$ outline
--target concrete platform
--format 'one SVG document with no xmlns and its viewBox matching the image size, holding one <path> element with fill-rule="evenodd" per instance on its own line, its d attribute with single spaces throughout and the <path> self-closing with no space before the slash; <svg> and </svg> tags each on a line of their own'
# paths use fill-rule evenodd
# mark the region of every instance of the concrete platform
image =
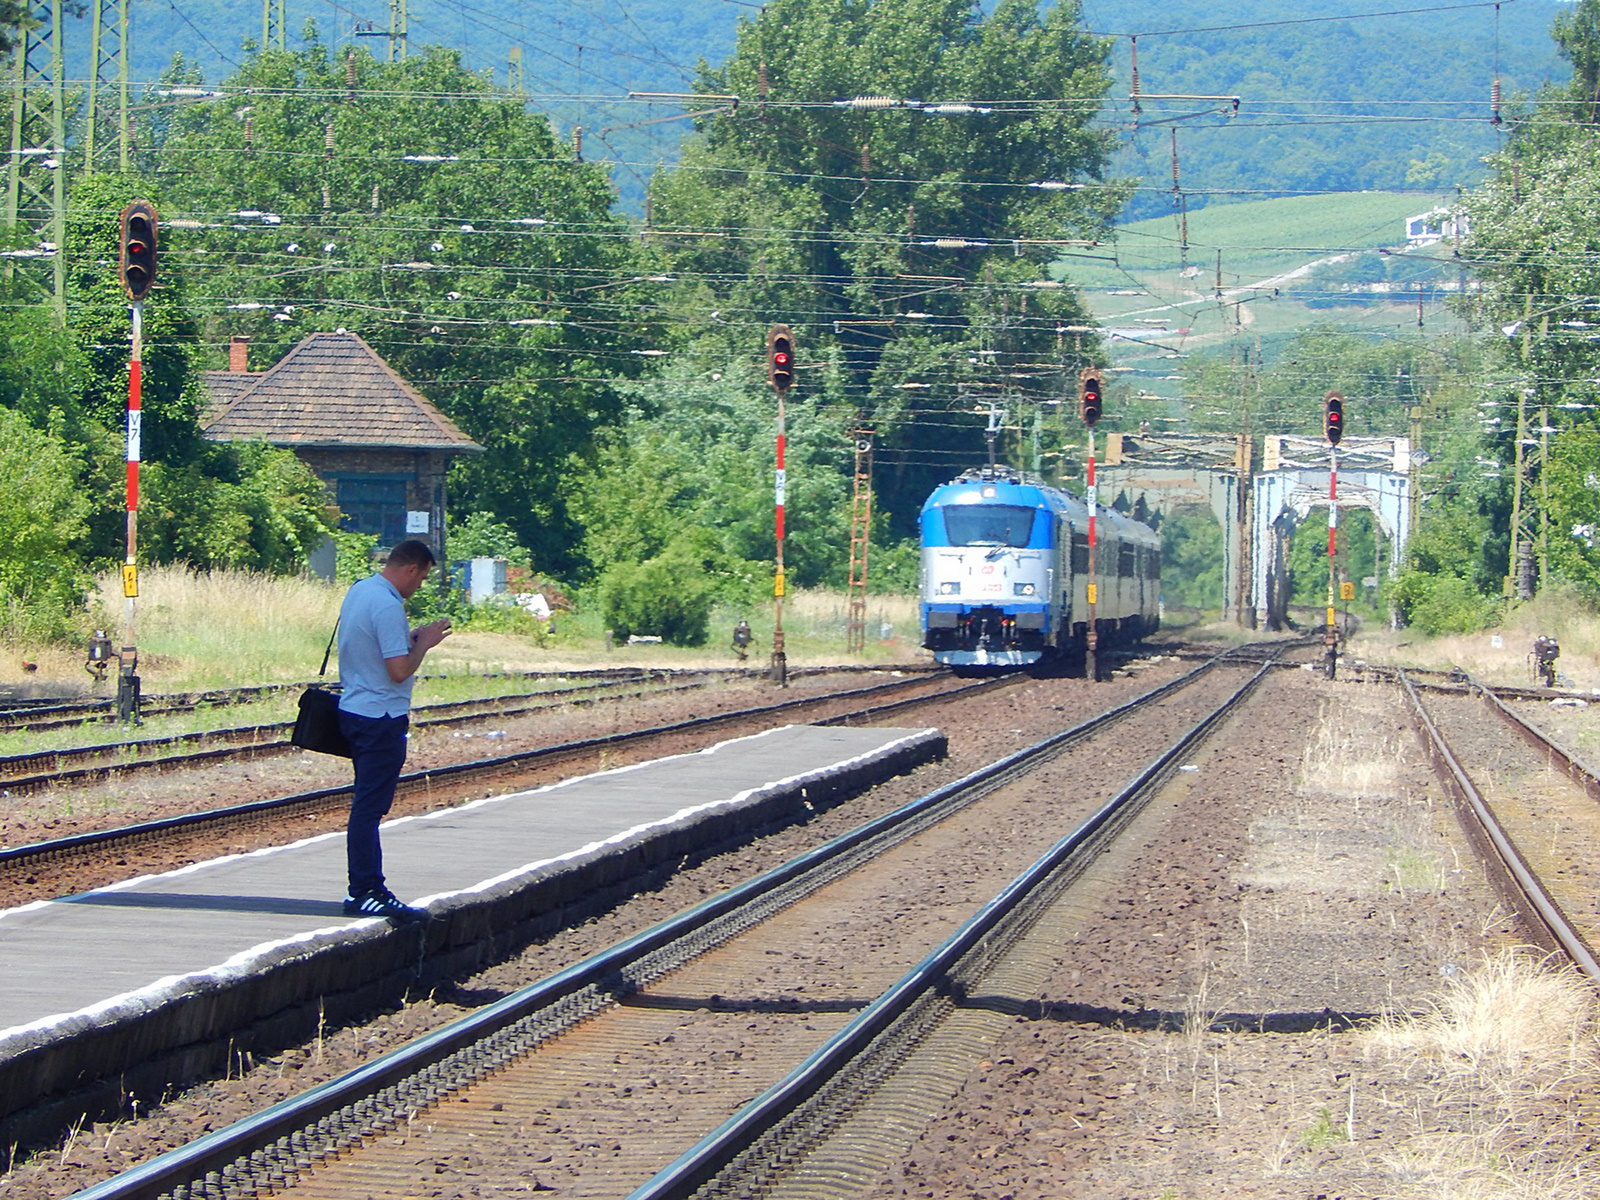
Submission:
<svg viewBox="0 0 1600 1200">
<path fill-rule="evenodd" d="M 682 755 L 385 823 L 383 830 L 386 875 L 394 892 L 433 914 L 428 924 L 396 929 L 383 920 L 343 917 L 344 834 L 327 834 L 282 847 L 218 859 L 65 898 L 0 912 L 0 1142 L 31 1141 L 66 1115 L 142 1098 L 217 1069 L 232 1050 L 267 1051 L 330 1021 L 498 960 L 528 940 L 572 923 L 670 875 L 683 862 L 787 824 L 944 753 L 944 737 L 934 730 L 791 726 Z"/>
</svg>

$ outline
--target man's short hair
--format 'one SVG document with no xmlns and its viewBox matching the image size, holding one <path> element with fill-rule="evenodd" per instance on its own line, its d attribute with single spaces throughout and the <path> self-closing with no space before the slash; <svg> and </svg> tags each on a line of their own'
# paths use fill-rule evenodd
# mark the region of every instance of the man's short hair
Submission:
<svg viewBox="0 0 1600 1200">
<path fill-rule="evenodd" d="M 393 566 L 412 566 L 423 565 L 431 568 L 437 561 L 430 547 L 420 540 L 408 539 L 394 546 L 388 554 L 387 564 Z"/>
</svg>

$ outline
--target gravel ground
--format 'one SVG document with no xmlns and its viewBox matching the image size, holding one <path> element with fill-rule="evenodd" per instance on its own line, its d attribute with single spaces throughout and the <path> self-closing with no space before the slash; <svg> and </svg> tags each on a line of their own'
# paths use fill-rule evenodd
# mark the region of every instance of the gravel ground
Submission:
<svg viewBox="0 0 1600 1200">
<path fill-rule="evenodd" d="M 1026 683 L 963 703 L 956 717 L 932 709 L 897 715 L 893 724 L 925 723 L 946 729 L 950 756 L 795 827 L 681 873 L 658 891 L 641 895 L 613 912 L 532 946 L 513 959 L 392 1012 L 377 1013 L 365 1023 L 326 1031 L 325 1036 L 259 1062 L 248 1062 L 236 1077 L 191 1087 L 140 1119 L 90 1125 L 68 1142 L 37 1153 L 0 1175 L 0 1200 L 46 1200 L 75 1192 L 111 1174 L 353 1069 L 358 1064 L 564 967 L 703 899 L 985 764 L 1193 668 L 1194 663 L 1162 658 L 1099 685 L 1070 680 Z M 143 799 L 124 798 L 127 807 L 155 814 L 185 810 L 182 795 L 225 796 L 228 803 L 315 786 L 303 777 L 311 756 L 149 781 L 153 795 Z M 533 732 L 507 725 L 492 754 L 515 748 L 517 738 L 536 745 L 635 724 L 654 724 L 752 703 L 750 690 L 737 688 L 738 696 L 699 692 L 644 702 L 625 719 L 605 711 L 575 712 L 560 718 L 539 718 Z M 12 819 L 22 825 L 56 821 L 52 797 L 13 800 Z M 422 765 L 430 754 L 459 753 L 446 735 L 435 747 L 420 738 L 410 765 Z"/>
<path fill-rule="evenodd" d="M 1225 741 L 1196 759 L 1165 824 L 1127 859 L 1140 883 L 1133 897 L 1106 892 L 1063 957 L 1036 1019 L 1019 1020 L 873 1196 L 1202 1200 L 1226 1197 L 1561 1197 L 1587 1194 L 1570 1181 L 1590 1162 L 1592 1054 L 1554 1070 L 1516 1070 L 1386 1049 L 1355 1023 L 1387 1007 L 1415 1009 L 1474 972 L 1482 955 L 1516 940 L 1473 864 L 1392 690 L 1279 671 L 1232 724 Z M 1103 685 L 1034 682 L 967 704 L 957 717 L 928 717 L 951 735 L 951 757 L 800 826 L 686 872 L 662 889 L 446 990 L 253 1064 L 235 1077 L 191 1088 L 142 1119 L 89 1127 L 0 1176 L 3 1200 L 54 1198 L 325 1080 L 889 808 L 1188 668 L 1168 661 Z"/>
<path fill-rule="evenodd" d="M 1491 1063 L 1389 1050 L 1367 1028 L 1372 1013 L 1424 1009 L 1453 981 L 1471 978 L 1486 954 L 1517 940 L 1471 858 L 1393 691 L 1279 673 L 1250 704 L 1224 744 L 1202 757 L 1166 827 L 1132 861 L 1138 898 L 1109 894 L 1064 957 L 1040 1019 L 1020 1019 L 873 1196 L 1204 1200 L 1243 1197 L 1313 1198 L 1572 1195 L 1593 1154 L 1585 1094 L 1596 1083 L 1593 1046 L 1549 1069 L 1489 1069 Z"/>
</svg>

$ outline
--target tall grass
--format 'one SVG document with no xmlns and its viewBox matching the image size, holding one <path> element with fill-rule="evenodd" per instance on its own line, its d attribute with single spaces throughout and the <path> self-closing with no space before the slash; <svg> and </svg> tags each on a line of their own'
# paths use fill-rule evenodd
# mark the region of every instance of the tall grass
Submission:
<svg viewBox="0 0 1600 1200">
<path fill-rule="evenodd" d="M 1351 641 L 1350 655 L 1372 661 L 1441 669 L 1460 667 L 1486 682 L 1527 686 L 1535 681 L 1529 656 L 1534 638 L 1544 633 L 1556 637 L 1562 649 L 1556 669 L 1574 687 L 1586 690 L 1600 688 L 1600 615 L 1576 593 L 1564 588 L 1552 588 L 1508 611 L 1498 626 L 1479 633 L 1443 636 L 1430 639 L 1408 629 L 1397 632 L 1365 630 Z"/>
<path fill-rule="evenodd" d="M 1388 1174 L 1405 1200 L 1572 1200 L 1594 1194 L 1587 1185 L 1591 1139 L 1585 1124 L 1585 1101 L 1599 1082 L 1596 996 L 1593 987 L 1571 968 L 1559 969 L 1524 947 L 1494 953 L 1450 980 L 1444 993 L 1418 1014 L 1385 1013 L 1366 1036 L 1369 1051 L 1386 1058 L 1414 1082 L 1420 1076 L 1434 1085 L 1433 1112 L 1416 1112 L 1418 1133 L 1383 1160 Z"/>
<path fill-rule="evenodd" d="M 214 687 L 307 678 L 316 673 L 336 619 L 344 590 L 309 580 L 230 571 L 199 572 L 183 567 L 148 567 L 140 571 L 140 594 L 135 603 L 135 638 L 139 651 L 141 677 L 162 687 Z M 124 606 L 119 575 L 101 578 L 97 609 L 119 645 Z"/>
<path fill-rule="evenodd" d="M 148 567 L 141 570 L 135 617 L 140 676 L 146 693 L 307 679 L 316 674 L 345 590 L 307 580 L 228 571 L 200 572 L 180 567 Z M 707 644 L 701 647 L 607 646 L 599 616 L 581 603 L 578 613 L 558 613 L 551 634 L 538 637 L 477 629 L 459 630 L 429 655 L 426 671 L 431 676 L 608 666 L 728 666 L 736 661 L 730 647 L 733 625 L 742 617 L 750 622 L 755 636 L 747 665 L 761 665 L 770 657 L 775 610 L 770 598 L 761 604 L 716 612 Z M 792 666 L 861 662 L 922 661 L 914 596 L 869 596 L 864 655 L 845 654 L 850 604 L 844 592 L 794 591 L 784 601 L 785 650 Z M 89 690 L 90 680 L 83 667 L 84 649 L 69 647 L 9 647 L 14 653 L 0 655 L 0 684 L 30 683 L 48 694 Z M 122 645 L 124 604 L 119 574 L 101 578 L 89 612 L 94 627 L 106 629 L 115 644 Z M 24 660 L 35 668 L 24 674 Z"/>
</svg>

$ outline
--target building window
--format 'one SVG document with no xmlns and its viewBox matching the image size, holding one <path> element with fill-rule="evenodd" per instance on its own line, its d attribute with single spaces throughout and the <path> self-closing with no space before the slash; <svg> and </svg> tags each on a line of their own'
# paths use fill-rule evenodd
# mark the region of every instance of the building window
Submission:
<svg viewBox="0 0 1600 1200">
<path fill-rule="evenodd" d="M 342 476 L 337 479 L 337 503 L 342 515 L 341 529 L 375 536 L 381 546 L 394 546 L 405 539 L 407 481 L 404 477 L 386 476 Z"/>
</svg>

